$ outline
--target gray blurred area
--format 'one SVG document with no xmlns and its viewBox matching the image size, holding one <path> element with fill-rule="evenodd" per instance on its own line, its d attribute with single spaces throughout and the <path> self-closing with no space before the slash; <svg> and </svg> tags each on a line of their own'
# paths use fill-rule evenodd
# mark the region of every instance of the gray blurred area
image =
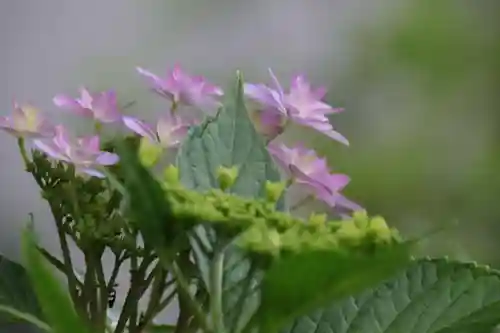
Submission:
<svg viewBox="0 0 500 333">
<path fill-rule="evenodd" d="M 500 262 L 498 239 L 500 210 L 500 175 L 498 92 L 500 87 L 499 42 L 498 6 L 494 1 L 326 0 L 307 1 L 287 0 L 214 0 L 210 1 L 180 0 L 98 0 L 75 1 L 3 0 L 0 5 L 0 115 L 10 114 L 12 99 L 31 102 L 82 133 L 90 124 L 63 114 L 51 105 L 52 96 L 61 92 L 75 93 L 82 83 L 94 89 L 115 88 L 124 102 L 134 100 L 138 102 L 129 112 L 150 120 L 165 110 L 164 102 L 149 93 L 133 68 L 139 65 L 160 73 L 177 62 L 193 73 L 206 75 L 222 86 L 240 68 L 248 81 L 268 81 L 267 68 L 271 66 L 284 83 L 295 73 L 304 72 L 317 84 L 329 86 L 328 102 L 346 108 L 346 112 L 332 119 L 338 129 L 352 141 L 349 150 L 307 130 L 296 129 L 285 136 L 289 142 L 304 141 L 328 157 L 333 169 L 350 174 L 353 180 L 346 193 L 374 214 L 381 214 L 408 235 L 417 236 L 444 226 L 446 230 L 426 240 L 422 250 L 424 254 L 444 254 L 463 259 L 473 259 L 499 266 Z M 36 185 L 23 170 L 14 139 L 0 132 L 4 144 L 0 146 L 0 253 L 18 260 L 20 231 L 30 212 L 34 213 L 37 231 L 43 244 L 51 251 L 58 252 L 57 236 L 47 206 L 40 198 Z M 121 289 L 126 288 L 127 275 L 125 270 L 118 281 Z M 164 319 L 174 320 L 177 311 L 170 309 Z M 83 259 L 75 253 L 80 266 Z"/>
</svg>

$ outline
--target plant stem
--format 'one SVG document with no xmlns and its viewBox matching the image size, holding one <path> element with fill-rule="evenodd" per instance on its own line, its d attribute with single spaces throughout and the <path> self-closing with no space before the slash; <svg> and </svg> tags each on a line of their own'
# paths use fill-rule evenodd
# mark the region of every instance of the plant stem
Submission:
<svg viewBox="0 0 500 333">
<path fill-rule="evenodd" d="M 139 290 L 136 295 L 132 300 L 132 304 L 129 309 L 130 314 L 129 315 L 129 328 L 128 333 L 134 333 L 135 331 L 135 326 L 137 322 L 137 307 L 139 299 L 142 296 Z M 130 257 L 131 272 L 137 272 L 138 268 L 138 260 L 137 256 L 134 252 Z M 135 279 L 132 275 L 132 283 L 136 283 L 137 284 L 139 283 L 137 279 L 140 277 L 135 277 Z M 144 275 L 145 273 L 147 271 L 144 271 Z"/>
<path fill-rule="evenodd" d="M 115 287 L 114 286 L 122 264 L 123 264 L 125 256 L 123 255 L 115 255 L 114 266 L 109 279 L 108 281 L 107 288 L 108 291 Z"/>
<path fill-rule="evenodd" d="M 39 252 L 44 256 L 46 260 L 61 272 L 67 276 L 70 273 L 66 271 L 66 267 L 65 267 L 63 262 L 62 262 L 54 256 L 52 255 L 47 251 L 41 247 L 38 247 Z M 76 279 L 76 283 L 79 288 L 83 288 L 83 284 L 80 280 Z"/>
<path fill-rule="evenodd" d="M 256 264 L 252 263 L 249 270 L 248 274 L 241 289 L 241 293 L 239 296 L 237 303 L 235 307 L 235 316 L 234 316 L 231 328 L 232 332 L 241 332 L 242 328 L 239 326 L 244 326 L 241 321 L 242 321 L 242 316 L 244 312 L 244 306 L 249 297 L 251 297 L 255 291 L 251 288 L 257 269 Z"/>
<path fill-rule="evenodd" d="M 83 302 L 86 304 L 86 308 L 88 312 L 88 317 L 90 320 L 92 327 L 97 330 L 98 305 L 97 296 L 97 286 L 95 276 L 94 260 L 93 260 L 91 251 L 84 251 L 86 269 L 85 273 L 84 284 L 82 295 Z"/>
<path fill-rule="evenodd" d="M 222 296 L 223 276 L 224 254 L 223 249 L 216 249 L 212 261 L 210 269 L 210 311 L 212 319 L 213 327 L 216 333 L 221 333 L 225 332 L 222 305 Z"/>
<path fill-rule="evenodd" d="M 26 169 L 26 171 L 30 171 L 30 167 L 31 163 L 29 159 L 28 158 L 26 150 L 24 144 L 24 138 L 20 137 L 17 141 L 20 153 L 24 164 Z"/>
<path fill-rule="evenodd" d="M 103 270 L 101 258 L 103 252 L 95 258 L 95 272 L 97 280 L 97 285 L 99 293 L 98 312 L 98 318 L 95 319 L 98 324 L 99 328 L 99 332 L 104 331 L 107 319 L 108 299 L 108 290 Z"/>
<path fill-rule="evenodd" d="M 150 298 L 144 315 L 144 323 L 150 320 L 156 311 L 166 287 L 166 282 L 167 272 L 160 264 L 156 264 L 158 265 L 154 268 L 154 278 L 153 283 L 150 294 Z M 143 326 L 142 322 L 140 326 Z"/>
<path fill-rule="evenodd" d="M 145 282 L 143 280 L 146 272 L 149 266 L 154 259 L 154 256 L 150 255 L 145 256 L 140 265 L 136 271 L 131 270 L 131 284 L 128 291 L 117 325 L 115 329 L 115 333 L 120 333 L 124 332 L 127 323 L 139 300 L 143 288 L 142 284 Z M 147 285 L 145 288 L 147 289 Z"/>
<path fill-rule="evenodd" d="M 86 316 L 86 312 L 84 307 L 84 303 L 82 303 L 78 294 L 77 283 L 77 279 L 74 273 L 71 255 L 62 220 L 62 217 L 58 209 L 53 202 L 49 202 L 50 209 L 55 221 L 60 245 L 62 253 L 63 258 L 64 270 L 66 274 L 69 290 L 71 297 L 76 308 L 79 313 Z"/>
<path fill-rule="evenodd" d="M 208 321 L 206 316 L 201 307 L 197 302 L 192 296 L 189 289 L 189 285 L 177 263 L 174 261 L 172 264 L 172 269 L 171 271 L 177 281 L 178 285 L 179 300 L 182 298 L 185 302 L 186 306 L 192 311 L 193 315 L 199 324 L 199 325 L 204 332 L 214 332 L 211 326 Z M 215 332 L 218 333 L 223 333 L 221 332 Z"/>
</svg>

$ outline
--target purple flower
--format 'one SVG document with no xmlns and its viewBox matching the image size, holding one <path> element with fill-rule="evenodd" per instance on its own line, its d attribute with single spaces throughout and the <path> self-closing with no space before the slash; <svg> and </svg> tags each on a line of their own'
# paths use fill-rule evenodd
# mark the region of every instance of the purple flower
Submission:
<svg viewBox="0 0 500 333">
<path fill-rule="evenodd" d="M 349 176 L 342 174 L 331 174 L 326 161 L 324 158 L 319 158 L 313 150 L 309 150 L 300 145 L 293 148 L 290 148 L 283 144 L 270 143 L 268 147 L 270 153 L 281 168 L 286 171 L 296 184 L 300 186 L 318 199 L 326 203 L 331 207 L 338 207 L 356 211 L 362 209 L 359 205 L 347 199 L 340 193 L 350 181 Z"/>
<path fill-rule="evenodd" d="M 188 120 L 177 115 L 166 114 L 159 119 L 157 123 L 156 129 L 144 122 L 136 118 L 130 117 L 124 117 L 124 124 L 130 129 L 141 136 L 149 139 L 153 143 L 166 148 L 173 148 L 179 146 L 182 141 L 186 136 L 190 127 L 196 124 L 194 121 Z"/>
<path fill-rule="evenodd" d="M 0 117 L 0 129 L 2 129 L 8 133 L 16 137 L 27 137 L 31 138 L 50 137 L 55 136 L 55 127 L 47 121 L 39 111 L 39 110 L 29 105 L 25 105 L 21 106 L 14 102 L 14 110 L 11 116 L 4 117 Z"/>
<path fill-rule="evenodd" d="M 78 138 L 74 140 L 70 137 L 66 130 L 63 126 L 56 126 L 56 134 L 54 138 L 50 140 L 35 140 L 35 146 L 43 152 L 54 159 L 74 164 L 77 171 L 101 178 L 105 177 L 103 173 L 97 170 L 100 167 L 113 165 L 118 163 L 119 159 L 118 155 L 100 150 L 100 140 L 98 136 L 90 136 Z"/>
<path fill-rule="evenodd" d="M 343 111 L 343 109 L 333 108 L 329 105 L 321 101 L 327 91 L 321 88 L 313 90 L 309 83 L 304 76 L 297 76 L 293 79 L 289 93 L 286 94 L 271 69 L 269 69 L 273 84 L 273 88 L 267 86 L 263 84 L 244 84 L 245 94 L 252 100 L 260 104 L 265 112 L 272 112 L 288 118 L 298 124 L 312 128 L 346 145 L 349 145 L 348 140 L 339 133 L 334 130 L 326 115 L 337 113 Z"/>
<path fill-rule="evenodd" d="M 175 66 L 172 70 L 168 72 L 166 76 L 162 78 L 138 66 L 137 71 L 146 78 L 149 84 L 154 91 L 173 102 L 176 105 L 180 104 L 197 107 L 202 109 L 218 107 L 221 103 L 216 99 L 224 94 L 222 89 L 206 81 L 203 77 L 197 76 L 191 76 L 184 72 L 179 66 Z"/>
<path fill-rule="evenodd" d="M 119 110 L 117 100 L 116 93 L 112 90 L 92 94 L 86 88 L 80 88 L 80 98 L 73 98 L 66 95 L 58 95 L 53 98 L 54 104 L 60 108 L 68 110 L 74 114 L 95 119 L 103 123 L 110 123 L 117 122 L 122 120 L 122 115 Z"/>
<path fill-rule="evenodd" d="M 286 120 L 286 118 L 279 114 L 272 111 L 265 111 L 254 111 L 250 113 L 250 117 L 255 127 L 257 132 L 264 136 L 267 140 L 271 141 L 283 132 L 284 128 L 284 124 Z"/>
</svg>

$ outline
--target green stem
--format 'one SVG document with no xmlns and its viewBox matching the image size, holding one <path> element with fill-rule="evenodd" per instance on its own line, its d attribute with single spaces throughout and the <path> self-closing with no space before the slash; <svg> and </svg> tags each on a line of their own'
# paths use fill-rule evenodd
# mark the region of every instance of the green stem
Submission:
<svg viewBox="0 0 500 333">
<path fill-rule="evenodd" d="M 98 317 L 96 320 L 99 326 L 98 332 L 103 331 L 105 327 L 107 319 L 108 299 L 108 290 L 103 269 L 101 260 L 102 252 L 100 256 L 95 257 L 95 272 L 97 280 L 97 288 L 99 292 Z"/>
<path fill-rule="evenodd" d="M 145 273 L 146 273 L 149 266 L 154 259 L 153 255 L 149 255 L 144 258 L 136 271 L 131 270 L 131 283 L 124 303 L 123 308 L 118 321 L 117 325 L 115 329 L 115 333 L 121 333 L 125 331 L 126 325 L 140 298 L 143 287 Z M 147 286 L 144 288 L 147 289 Z"/>
<path fill-rule="evenodd" d="M 187 307 L 191 310 L 193 315 L 196 319 L 199 325 L 204 332 L 214 332 L 212 328 L 207 319 L 207 318 L 200 305 L 193 297 L 190 292 L 189 284 L 185 278 L 181 270 L 176 262 L 173 262 L 171 271 L 176 280 L 178 285 L 178 289 L 179 297 L 184 300 Z M 221 332 L 215 332 L 218 333 L 223 333 Z"/>
<path fill-rule="evenodd" d="M 60 245 L 63 258 L 64 270 L 65 271 L 71 298 L 78 312 L 82 315 L 86 315 L 84 304 L 81 300 L 78 294 L 77 279 L 74 272 L 73 267 L 71 256 L 68 243 L 64 229 L 62 218 L 59 213 L 59 209 L 53 203 L 49 202 L 50 209 L 55 221 Z"/>
<path fill-rule="evenodd" d="M 17 141 L 20 153 L 24 164 L 26 169 L 26 171 L 30 171 L 31 162 L 30 161 L 27 154 L 24 143 L 25 141 L 23 137 L 19 137 Z"/>
<path fill-rule="evenodd" d="M 216 249 L 212 261 L 210 271 L 210 309 L 212 320 L 213 327 L 216 333 L 221 333 L 225 332 L 224 323 L 222 304 L 223 271 L 224 259 L 224 251 L 221 249 Z"/>
<path fill-rule="evenodd" d="M 148 307 L 144 315 L 143 321 L 139 327 L 139 331 L 142 332 L 146 330 L 152 323 L 152 321 L 156 315 L 165 309 L 172 301 L 177 294 L 176 289 L 173 289 L 164 299 L 160 301 L 160 298 L 153 304 L 148 305 Z M 170 281 L 164 285 L 171 284 L 176 281 Z M 154 295 L 152 290 L 152 297 Z"/>
<path fill-rule="evenodd" d="M 84 251 L 86 269 L 84 279 L 84 285 L 82 293 L 82 298 L 88 312 L 88 317 L 95 330 L 97 327 L 97 314 L 98 310 L 97 293 L 97 285 L 95 279 L 95 273 L 94 264 L 91 252 Z"/>
<path fill-rule="evenodd" d="M 137 315 L 138 315 L 137 311 L 138 311 L 137 307 L 140 296 L 137 295 L 141 293 L 140 292 L 139 290 L 136 295 L 132 300 L 132 304 L 129 309 L 129 328 L 128 333 L 134 333 L 137 322 Z M 137 272 L 138 270 L 138 259 L 136 253 L 132 254 L 132 255 L 130 259 L 131 265 L 131 271 L 133 272 Z M 138 277 L 134 278 L 136 279 L 132 278 L 133 283 L 139 283 L 138 278 Z M 147 271 L 144 271 L 144 275 L 145 273 Z"/>
<path fill-rule="evenodd" d="M 44 256 L 46 260 L 54 266 L 54 267 L 67 276 L 70 273 L 66 271 L 66 268 L 63 262 L 62 262 L 54 256 L 44 249 L 40 247 L 38 247 L 39 252 Z M 76 279 L 76 283 L 79 288 L 83 288 L 83 284 L 80 280 Z"/>
<path fill-rule="evenodd" d="M 252 281 L 254 280 L 255 274 L 257 270 L 257 266 L 253 263 L 252 263 L 249 270 L 248 275 L 245 280 L 241 290 L 241 294 L 239 296 L 237 303 L 235 307 L 235 315 L 233 319 L 232 326 L 232 332 L 242 332 L 243 328 L 246 323 L 242 323 L 242 316 L 244 313 L 244 306 L 249 297 L 253 296 L 252 287 Z"/>
<path fill-rule="evenodd" d="M 114 286 L 118 275 L 122 264 L 123 264 L 125 256 L 121 255 L 116 255 L 115 257 L 114 266 L 108 282 L 107 285 L 107 290 L 110 291 Z"/>
</svg>

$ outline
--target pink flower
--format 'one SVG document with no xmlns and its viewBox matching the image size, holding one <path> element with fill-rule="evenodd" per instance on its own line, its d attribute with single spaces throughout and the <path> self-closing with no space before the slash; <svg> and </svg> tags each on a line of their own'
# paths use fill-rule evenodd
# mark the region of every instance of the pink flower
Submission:
<svg viewBox="0 0 500 333">
<path fill-rule="evenodd" d="M 288 118 L 298 124 L 312 128 L 346 145 L 349 145 L 348 140 L 339 133 L 334 130 L 326 115 L 337 113 L 343 111 L 343 109 L 333 108 L 329 105 L 321 101 L 327 91 L 321 88 L 313 90 L 304 76 L 297 76 L 293 79 L 289 93 L 285 93 L 279 82 L 273 72 L 269 69 L 270 74 L 273 82 L 273 89 L 263 84 L 244 84 L 245 94 L 251 99 L 259 103 L 262 108 L 264 113 L 274 113 Z"/>
<path fill-rule="evenodd" d="M 250 117 L 255 127 L 257 132 L 264 136 L 268 141 L 272 140 L 282 133 L 284 129 L 284 125 L 286 118 L 274 112 L 264 111 L 254 111 L 250 113 Z"/>
<path fill-rule="evenodd" d="M 53 98 L 54 104 L 60 108 L 68 110 L 74 114 L 95 119 L 103 123 L 110 123 L 117 122 L 122 120 L 122 116 L 119 110 L 117 100 L 116 93 L 112 90 L 92 94 L 86 88 L 80 88 L 80 98 L 73 98 L 66 95 L 58 95 Z"/>
<path fill-rule="evenodd" d="M 11 116 L 4 117 L 0 117 L 0 128 L 12 135 L 18 137 L 28 137 L 32 138 L 47 137 L 51 137 L 55 135 L 55 127 L 47 121 L 38 110 L 32 106 L 28 105 L 21 106 L 14 102 L 14 110 Z"/>
<path fill-rule="evenodd" d="M 216 99 L 224 94 L 222 89 L 207 82 L 203 77 L 197 76 L 190 76 L 182 70 L 179 66 L 175 66 L 172 70 L 168 72 L 166 76 L 162 78 L 138 66 L 137 71 L 146 78 L 152 89 L 159 94 L 173 102 L 175 105 L 180 104 L 197 107 L 203 109 L 208 108 L 210 109 L 217 108 L 221 103 Z"/>
<path fill-rule="evenodd" d="M 286 171 L 296 184 L 300 186 L 320 200 L 326 203 L 331 207 L 345 208 L 351 210 L 358 210 L 362 208 L 359 205 L 347 199 L 340 193 L 345 187 L 349 183 L 350 179 L 347 175 L 330 173 L 326 160 L 323 158 L 319 158 L 313 150 L 309 150 L 300 145 L 294 148 L 290 148 L 283 144 L 270 143 L 268 147 L 270 153 L 281 168 Z"/>
<path fill-rule="evenodd" d="M 66 130 L 63 126 L 56 126 L 56 134 L 54 138 L 50 140 L 35 140 L 35 146 L 50 157 L 57 160 L 67 162 L 75 165 L 75 169 L 79 172 L 85 173 L 92 176 L 103 178 L 104 174 L 96 169 L 100 167 L 113 165 L 118 163 L 119 159 L 118 155 L 100 150 L 100 140 L 98 136 L 90 136 L 78 138 L 74 140 L 70 138 Z"/>
<path fill-rule="evenodd" d="M 182 141 L 186 136 L 190 127 L 196 124 L 194 121 L 189 121 L 177 115 L 166 114 L 159 119 L 157 123 L 156 130 L 148 124 L 136 118 L 128 117 L 124 117 L 124 124 L 130 129 L 139 135 L 147 138 L 152 142 L 166 148 L 173 148 L 179 146 Z"/>
</svg>

